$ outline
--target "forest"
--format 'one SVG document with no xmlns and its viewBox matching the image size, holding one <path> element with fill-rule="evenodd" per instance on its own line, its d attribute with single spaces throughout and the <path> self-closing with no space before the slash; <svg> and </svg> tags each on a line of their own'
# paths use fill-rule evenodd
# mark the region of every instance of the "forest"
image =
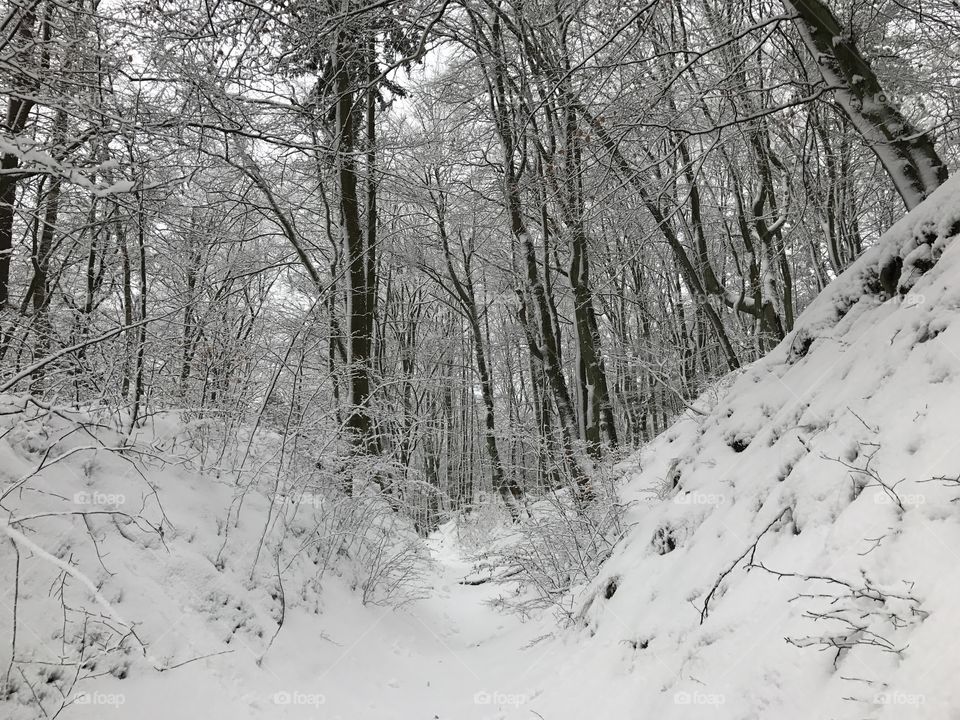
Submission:
<svg viewBox="0 0 960 720">
<path fill-rule="evenodd" d="M 282 582 L 281 558 L 304 552 L 362 569 L 354 587 L 365 604 L 415 601 L 433 543 L 458 528 L 498 528 L 496 558 L 463 570 L 461 588 L 516 582 L 520 599 L 502 601 L 525 617 L 551 611 L 568 624 L 583 614 L 582 595 L 630 535 L 637 496 L 620 482 L 678 420 L 713 427 L 728 389 L 783 352 L 790 368 L 826 343 L 805 317 L 829 315 L 839 328 L 856 302 L 929 310 L 934 291 L 918 289 L 960 227 L 945 189 L 960 166 L 960 5 L 950 0 L 3 0 L 0 17 L 0 361 L 0 506 L 7 541 L 1 572 L 21 604 L 40 593 L 63 618 L 57 660 L 78 687 L 90 623 L 104 622 L 102 653 L 147 652 L 133 625 L 110 612 L 107 544 L 136 530 L 164 542 L 176 535 L 157 473 L 192 473 L 224 489 L 204 514 L 213 541 L 211 573 L 247 563 L 250 583 Z M 22 650 L 14 599 L 10 643 L 1 699 L 50 717 L 71 710 L 70 689 L 45 696 L 42 663 Z M 689 458 L 668 448 L 656 456 L 655 496 L 663 500 L 683 485 Z M 853 456 L 822 450 L 865 482 L 901 497 L 864 448 Z M 125 476 L 119 484 L 87 482 L 81 499 L 60 488 L 57 472 L 76 465 L 78 477 Z M 803 387 L 756 396 L 755 408 L 802 403 L 821 378 Z M 741 459 L 756 433 L 737 427 L 720 443 Z M 713 507 L 738 491 L 704 485 L 691 503 Z M 82 562 L 55 545 L 68 532 L 95 554 Z M 901 395 L 931 403 L 958 397 L 930 385 Z M 680 536 L 659 526 L 653 542 L 661 557 L 682 543 Z M 909 242 L 881 240 L 926 209 Z M 895 422 L 893 409 L 879 417 L 858 416 L 858 432 Z M 251 545 L 230 551 L 242 517 L 253 525 Z M 78 612 L 62 582 L 101 609 Z M 300 510 L 317 518 L 309 531 L 293 532 Z M 926 473 L 949 489 L 956 467 Z M 878 346 L 861 364 L 901 357 Z M 832 340 L 845 348 L 859 340 L 836 331 Z M 703 624 L 714 592 L 697 604 Z"/>
</svg>

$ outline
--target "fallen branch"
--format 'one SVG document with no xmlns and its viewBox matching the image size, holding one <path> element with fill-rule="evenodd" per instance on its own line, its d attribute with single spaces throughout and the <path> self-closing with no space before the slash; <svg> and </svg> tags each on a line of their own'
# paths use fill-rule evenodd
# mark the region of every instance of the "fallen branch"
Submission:
<svg viewBox="0 0 960 720">
<path fill-rule="evenodd" d="M 513 577 L 521 573 L 523 568 L 516 568 L 499 575 L 491 575 L 475 579 L 464 579 L 459 581 L 459 585 L 472 586 L 478 586 L 493 581 L 499 581 Z"/>
<path fill-rule="evenodd" d="M 722 572 L 706 597 L 701 612 L 700 624 L 703 624 L 708 615 L 708 609 L 709 603 L 717 591 L 724 578 L 731 573 L 742 560 L 749 555 L 748 566 L 753 566 L 753 561 L 758 544 L 764 535 L 782 518 L 787 514 L 791 512 L 791 507 L 788 506 L 781 511 L 760 533 L 752 544 L 743 551 L 726 570 Z"/>
<path fill-rule="evenodd" d="M 193 662 L 204 659 L 221 655 L 233 653 L 234 649 L 228 649 L 191 658 L 172 665 L 160 666 L 154 665 L 154 669 L 159 672 L 163 672 L 178 668 Z"/>
<path fill-rule="evenodd" d="M 133 625 L 123 620 L 113 607 L 100 592 L 95 584 L 83 573 L 68 563 L 56 557 L 39 546 L 5 521 L 0 524 L 0 530 L 17 544 L 30 550 L 35 554 L 65 572 L 85 586 L 101 606 L 116 623 L 132 630 Z"/>
</svg>

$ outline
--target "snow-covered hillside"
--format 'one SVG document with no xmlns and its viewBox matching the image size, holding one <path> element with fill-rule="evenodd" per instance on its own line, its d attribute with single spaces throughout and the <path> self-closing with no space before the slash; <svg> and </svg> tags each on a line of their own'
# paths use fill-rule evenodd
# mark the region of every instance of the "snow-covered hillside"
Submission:
<svg viewBox="0 0 960 720">
<path fill-rule="evenodd" d="M 767 357 L 725 381 L 703 416 L 690 413 L 641 452 L 629 483 L 635 527 L 607 565 L 582 610 L 583 632 L 591 638 L 557 685 L 572 689 L 579 677 L 624 677 L 614 693 L 555 692 L 543 704 L 543 717 L 580 717 L 592 707 L 603 717 L 824 718 L 960 718 L 960 652 L 951 640 L 960 632 L 960 557 L 960 245 L 947 243 L 960 234 L 960 183 L 954 180 L 896 226 L 814 302 L 798 321 L 798 329 Z M 877 285 L 877 273 L 895 253 L 905 258 L 899 298 L 888 299 Z M 917 279 L 917 258 L 931 259 L 944 252 L 933 270 Z M 580 680 L 587 691 L 594 681 Z"/>
<path fill-rule="evenodd" d="M 268 475 L 247 487 L 229 474 L 198 473 L 176 459 L 188 456 L 190 429 L 172 417 L 148 424 L 132 452 L 77 450 L 121 441 L 107 430 L 80 431 L 77 417 L 50 416 L 39 432 L 21 398 L 6 398 L 2 441 L 6 540 L 0 554 L 5 582 L 0 610 L 0 672 L 8 667 L 16 612 L 16 665 L 0 715 L 17 719 L 60 713 L 65 718 L 322 718 L 367 719 L 574 718 L 960 718 L 960 652 L 954 645 L 960 625 L 960 245 L 947 241 L 960 232 L 960 182 L 953 180 L 897 225 L 804 313 L 792 334 L 769 356 L 726 379 L 656 440 L 621 466 L 631 528 L 593 583 L 579 591 L 576 623 L 561 629 L 550 613 L 526 619 L 497 610 L 495 601 L 518 592 L 510 583 L 461 584 L 463 577 L 477 577 L 469 556 L 479 549 L 450 521 L 423 546 L 372 499 L 368 528 L 383 555 L 396 561 L 374 578 L 353 553 L 320 542 L 333 508 L 309 495 L 286 496 L 286 480 Z M 887 298 L 879 274 L 894 254 L 905 258 L 898 296 Z M 410 601 L 398 608 L 375 603 L 377 588 L 404 586 Z M 69 515 L 96 506 L 103 515 Z M 325 557 L 311 545 L 337 549 Z"/>
</svg>

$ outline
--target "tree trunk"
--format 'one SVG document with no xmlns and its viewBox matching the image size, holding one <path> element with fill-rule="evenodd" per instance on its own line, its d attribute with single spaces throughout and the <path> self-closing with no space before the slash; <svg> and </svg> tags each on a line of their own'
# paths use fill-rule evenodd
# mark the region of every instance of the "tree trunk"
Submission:
<svg viewBox="0 0 960 720">
<path fill-rule="evenodd" d="M 62 184 L 59 178 L 54 178 L 46 194 L 39 238 L 31 258 L 34 271 L 32 286 L 34 345 L 34 360 L 40 360 L 49 354 L 51 326 L 49 314 L 50 292 L 49 266 L 58 219 Z M 41 367 L 31 378 L 31 393 L 41 396 L 44 390 L 46 369 Z"/>
<path fill-rule="evenodd" d="M 481 392 L 484 409 L 484 440 L 491 465 L 492 487 L 500 495 L 514 520 L 519 520 L 523 493 L 515 479 L 505 474 L 496 437 L 496 427 L 493 383 L 486 356 L 485 341 L 476 302 L 471 269 L 468 263 L 464 270 L 464 277 L 462 282 L 454 267 L 446 227 L 442 191 L 438 190 L 434 200 L 434 206 L 438 214 L 437 223 L 448 275 L 463 309 L 472 335 L 477 372 L 481 385 Z M 434 173 L 439 188 L 439 173 Z"/>
<path fill-rule="evenodd" d="M 336 72 L 337 101 L 336 106 L 338 176 L 340 187 L 340 208 L 347 269 L 347 318 L 348 322 L 347 369 L 350 407 L 345 425 L 356 450 L 362 453 L 370 453 L 376 450 L 372 435 L 372 426 L 367 406 L 370 393 L 370 367 L 372 343 L 372 310 L 369 306 L 371 295 L 368 285 L 368 254 L 361 220 L 356 162 L 357 131 L 354 120 L 354 92 L 348 56 L 351 49 L 342 31 L 337 43 Z M 345 490 L 349 493 L 352 489 L 352 481 L 346 479 Z"/>
<path fill-rule="evenodd" d="M 838 103 L 885 169 L 908 209 L 913 209 L 947 179 L 947 167 L 936 152 L 932 138 L 912 125 L 902 114 L 882 87 L 874 71 L 855 43 L 850 31 L 841 27 L 830 8 L 818 0 L 782 0 L 787 11 L 796 14 L 795 23 L 805 44 L 818 65 L 821 75 L 829 87 L 835 90 Z"/>
</svg>

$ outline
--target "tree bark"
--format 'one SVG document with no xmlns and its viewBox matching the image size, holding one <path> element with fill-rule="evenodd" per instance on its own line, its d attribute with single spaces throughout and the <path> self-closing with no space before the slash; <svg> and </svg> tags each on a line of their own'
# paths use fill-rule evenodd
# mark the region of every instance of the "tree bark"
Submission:
<svg viewBox="0 0 960 720">
<path fill-rule="evenodd" d="M 371 420 L 368 411 L 373 315 L 370 305 L 371 293 L 368 286 L 369 270 L 369 254 L 367 250 L 358 194 L 358 174 L 356 164 L 357 131 L 354 120 L 354 79 L 351 75 L 349 54 L 353 49 L 342 31 L 337 43 L 336 72 L 337 97 L 336 108 L 338 178 L 340 187 L 340 209 L 347 270 L 348 361 L 347 372 L 350 405 L 345 425 L 355 448 L 361 453 L 370 453 L 375 451 Z M 345 490 L 351 491 L 350 480 L 346 481 Z"/>
<path fill-rule="evenodd" d="M 947 167 L 936 151 L 932 138 L 907 120 L 884 90 L 876 74 L 856 44 L 850 31 L 842 27 L 828 6 L 818 0 L 783 0 L 784 8 L 796 14 L 795 23 L 804 42 L 817 64 L 823 79 L 835 91 L 838 104 L 882 164 L 908 209 L 913 209 L 947 179 Z"/>
</svg>

